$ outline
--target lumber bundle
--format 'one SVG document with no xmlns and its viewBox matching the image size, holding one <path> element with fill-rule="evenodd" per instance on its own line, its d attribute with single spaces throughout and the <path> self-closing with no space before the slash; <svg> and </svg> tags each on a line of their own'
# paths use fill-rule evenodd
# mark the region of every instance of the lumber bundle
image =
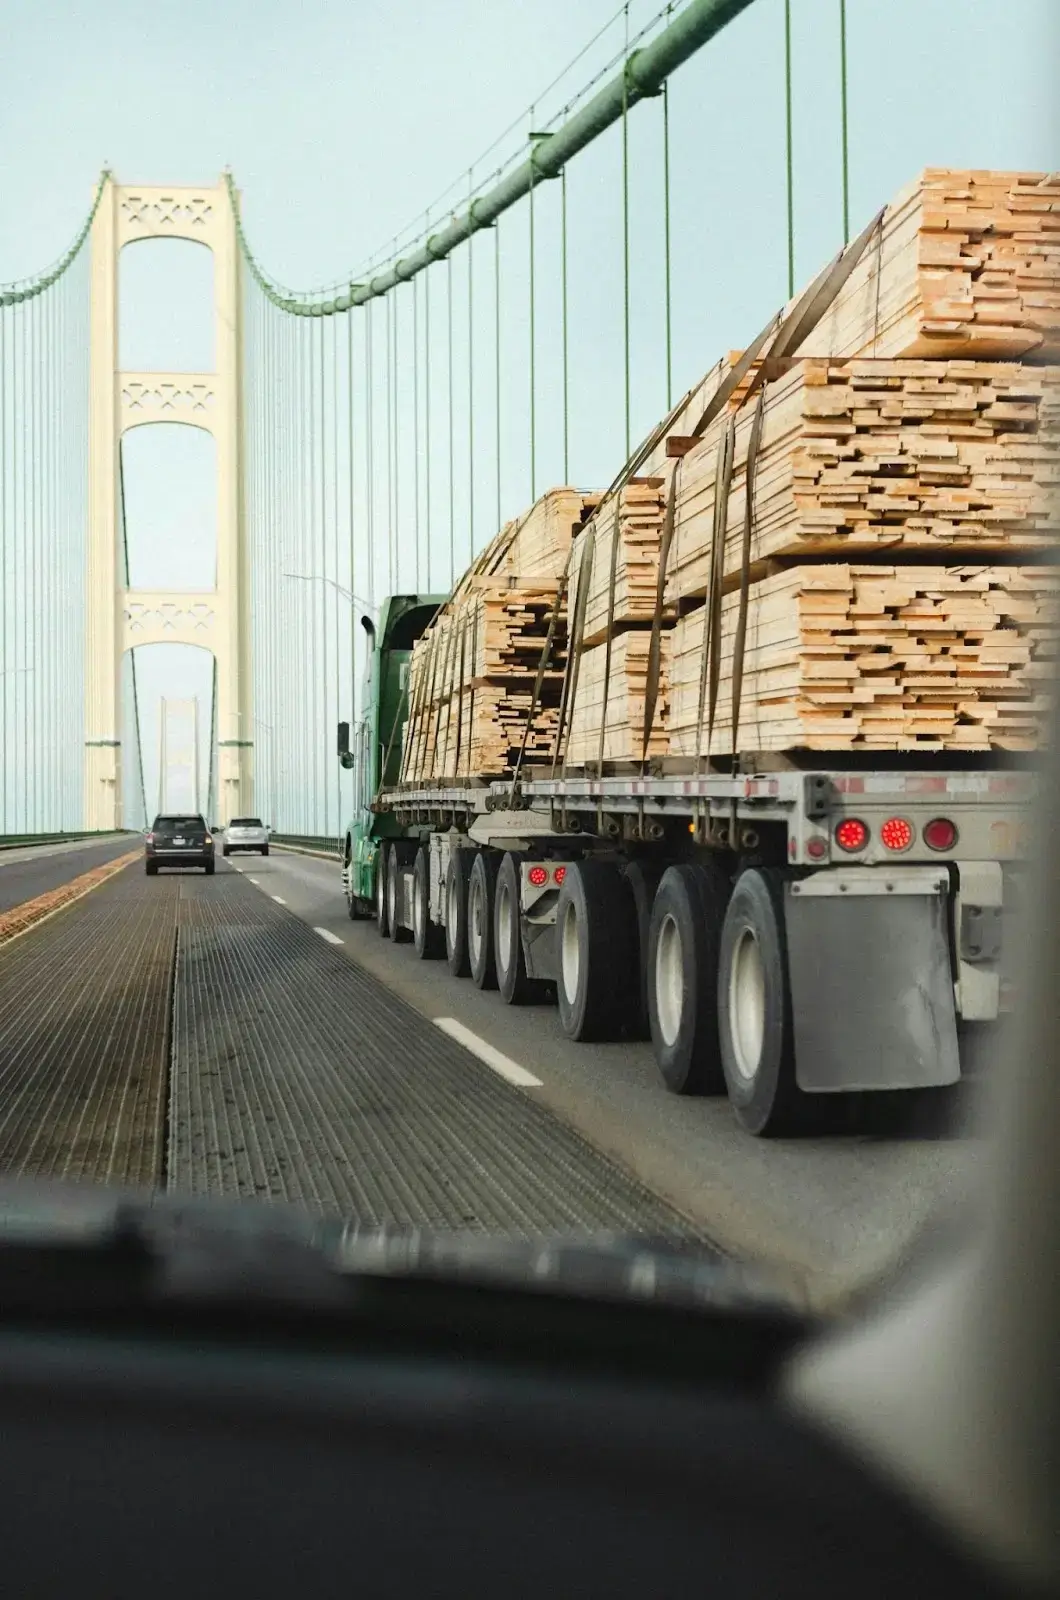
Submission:
<svg viewBox="0 0 1060 1600">
<path fill-rule="evenodd" d="M 650 624 L 654 615 L 660 547 L 666 504 L 664 478 L 656 476 L 633 478 L 601 505 L 590 525 L 577 536 L 572 557 L 570 583 L 570 615 L 574 615 L 582 582 L 586 582 L 586 605 L 581 642 L 587 648 L 607 639 L 610 590 L 613 579 L 612 633 L 634 625 Z M 590 566 L 585 552 L 592 542 Z"/>
<path fill-rule="evenodd" d="M 1011 363 L 838 360 L 801 360 L 766 390 L 761 438 L 755 470 L 751 563 L 782 557 L 882 554 L 896 547 L 947 550 L 947 559 L 959 559 L 971 552 L 1028 548 L 1053 543 L 1051 492 L 1056 479 L 1055 453 L 1060 433 L 1060 368 L 1026 368 Z M 705 594 L 709 578 L 719 440 L 730 419 L 722 415 L 680 463 L 674 533 L 667 573 L 666 599 L 673 603 Z M 735 418 L 735 456 L 725 525 L 724 574 L 733 581 L 739 570 L 745 510 L 747 455 L 754 405 Z"/>
<path fill-rule="evenodd" d="M 566 744 L 566 761 L 574 766 L 597 762 L 619 762 L 640 761 L 644 753 L 643 738 L 650 630 L 637 629 L 618 634 L 612 640 L 609 664 L 606 642 L 583 652 L 579 663 L 576 693 Z M 648 757 L 666 755 L 668 744 L 669 689 L 668 684 L 670 634 L 661 634 L 660 678 L 652 729 L 647 750 Z M 600 730 L 604 724 L 604 743 L 601 757 Z"/>
<path fill-rule="evenodd" d="M 1002 359 L 1025 358 L 1048 363 L 1060 359 L 1060 174 L 929 168 L 898 194 L 887 208 L 879 235 L 869 245 L 827 314 L 796 353 L 804 355 Z"/>
<path fill-rule="evenodd" d="M 601 495 L 563 486 L 546 491 L 525 514 L 507 522 L 471 566 L 454 591 L 454 599 L 475 579 L 504 577 L 514 574 L 533 574 L 536 578 L 557 577 L 565 570 L 573 537 L 600 503 Z"/>
<path fill-rule="evenodd" d="M 740 750 L 780 751 L 798 747 L 814 750 L 1037 749 L 1044 736 L 1057 643 L 1060 570 L 1048 567 L 821 565 L 795 567 L 754 585 L 750 590 L 738 742 Z M 721 684 L 710 751 L 705 726 L 697 737 L 704 610 L 689 614 L 673 629 L 670 675 L 670 753 L 728 755 L 732 750 L 732 666 L 739 597 L 733 593 L 722 601 Z"/>
<path fill-rule="evenodd" d="M 557 578 L 523 578 L 511 575 L 498 581 L 480 577 L 466 583 L 412 651 L 408 693 L 409 715 L 405 726 L 403 782 L 505 775 L 518 759 L 529 714 L 533 707 L 523 760 L 528 763 L 550 760 L 554 751 L 567 641 L 565 611 L 557 617 L 550 657 L 534 707 L 534 689 L 560 586 Z"/>
</svg>

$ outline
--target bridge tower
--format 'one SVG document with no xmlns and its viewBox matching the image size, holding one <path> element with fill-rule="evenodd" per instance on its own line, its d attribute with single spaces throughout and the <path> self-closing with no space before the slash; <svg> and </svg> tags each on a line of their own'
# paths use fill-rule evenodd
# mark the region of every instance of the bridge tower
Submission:
<svg viewBox="0 0 1060 1600">
<path fill-rule="evenodd" d="M 238 237 L 224 181 L 214 186 L 133 187 L 107 183 L 91 231 L 89 474 L 88 548 L 85 597 L 85 719 L 84 808 L 86 829 L 122 827 L 121 721 L 121 662 L 126 649 L 157 642 L 192 644 L 211 650 L 216 664 L 217 802 L 216 824 L 254 810 L 250 645 L 250 590 L 243 496 L 241 389 L 242 302 Z M 213 591 L 137 590 L 123 583 L 119 458 L 121 436 L 135 426 L 178 421 L 210 431 L 215 438 L 217 466 L 217 569 Z M 124 245 L 158 236 L 191 240 L 212 250 L 214 261 L 215 372 L 135 372 L 118 370 L 118 259 Z"/>
</svg>

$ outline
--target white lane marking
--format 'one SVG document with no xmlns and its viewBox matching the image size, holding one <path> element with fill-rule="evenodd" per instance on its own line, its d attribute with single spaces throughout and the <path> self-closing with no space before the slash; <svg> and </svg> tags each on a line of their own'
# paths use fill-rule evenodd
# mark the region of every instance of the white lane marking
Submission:
<svg viewBox="0 0 1060 1600">
<path fill-rule="evenodd" d="M 248 881 L 256 885 L 260 886 L 259 880 L 255 878 L 248 875 Z"/>
<path fill-rule="evenodd" d="M 314 927 L 314 931 L 327 942 L 336 945 L 342 945 L 345 941 L 326 928 L 320 927 Z"/>
<path fill-rule="evenodd" d="M 437 1017 L 432 1020 L 440 1029 L 460 1043 L 489 1067 L 514 1085 L 527 1088 L 543 1087 L 542 1081 L 516 1062 L 482 1039 L 455 1019 L 447 1017 Z"/>
<path fill-rule="evenodd" d="M 276 895 L 272 895 L 271 898 L 273 898 L 275 902 L 285 906 L 286 902 L 282 897 Z"/>
</svg>

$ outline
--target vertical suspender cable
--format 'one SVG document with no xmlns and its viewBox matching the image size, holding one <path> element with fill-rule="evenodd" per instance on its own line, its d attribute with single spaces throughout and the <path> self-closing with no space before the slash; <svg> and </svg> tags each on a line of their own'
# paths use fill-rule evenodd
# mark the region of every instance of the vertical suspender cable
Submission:
<svg viewBox="0 0 1060 1600">
<path fill-rule="evenodd" d="M 349 489 L 349 593 L 357 593 L 357 563 L 354 546 L 355 507 L 354 400 L 354 309 L 346 311 L 346 423 L 348 439 L 346 455 L 347 485 Z M 357 724 L 357 608 L 352 601 L 349 605 L 349 724 L 353 729 Z"/>
<path fill-rule="evenodd" d="M 785 131 L 786 165 L 787 233 L 787 292 L 789 300 L 794 296 L 795 282 L 794 233 L 793 149 L 792 134 L 792 70 L 791 47 L 791 0 L 784 0 L 785 82 Z"/>
<path fill-rule="evenodd" d="M 567 173 L 565 165 L 560 174 L 561 186 L 561 327 L 562 395 L 563 459 L 563 483 L 569 484 L 569 350 L 568 317 L 567 192 Z"/>
<path fill-rule="evenodd" d="M 327 740 L 339 720 L 341 668 L 340 663 L 340 603 L 342 599 L 339 589 L 339 517 L 338 344 L 338 318 L 334 316 L 329 320 L 332 331 L 332 397 L 332 560 L 334 584 L 332 591 L 333 630 L 334 636 L 332 692 L 332 715 L 325 731 L 324 751 L 328 749 Z M 334 766 L 336 790 L 335 834 L 337 838 L 342 825 L 342 769 L 336 761 Z"/>
<path fill-rule="evenodd" d="M 496 531 L 501 527 L 502 484 L 501 364 L 501 294 L 500 271 L 500 219 L 494 225 L 494 332 L 495 382 L 494 386 L 495 510 Z"/>
<path fill-rule="evenodd" d="M 393 522 L 392 529 L 393 563 L 392 592 L 402 589 L 400 532 L 401 528 L 401 430 L 399 409 L 400 393 L 400 294 L 396 288 L 392 295 L 387 295 L 388 301 L 392 301 L 392 358 L 391 369 L 393 394 L 392 405 L 393 483 Z"/>
<path fill-rule="evenodd" d="M 468 301 L 468 328 L 467 341 L 468 363 L 468 565 L 473 561 L 475 553 L 474 514 L 475 508 L 474 452 L 474 372 L 473 349 L 473 262 L 474 234 L 470 231 L 467 242 Z M 471 212 L 473 190 L 471 173 L 469 173 L 469 216 Z"/>
<path fill-rule="evenodd" d="M 839 0 L 841 123 L 843 235 L 844 244 L 848 243 L 850 235 L 849 210 L 848 118 L 847 45 L 846 18 L 846 0 Z"/>
<path fill-rule="evenodd" d="M 374 391 L 373 331 L 374 317 L 374 302 L 368 301 L 365 307 L 366 320 L 364 346 L 365 354 L 365 456 L 366 478 L 366 574 L 369 599 L 374 603 L 376 598 L 375 579 L 374 515 L 375 509 Z"/>
<path fill-rule="evenodd" d="M 326 443 L 325 354 L 324 321 L 321 317 L 319 345 L 319 412 L 320 506 L 320 580 L 316 585 L 320 594 L 320 695 L 315 730 L 320 766 L 320 782 L 318 794 L 318 826 L 314 831 L 326 836 L 328 815 L 327 749 L 325 737 L 328 697 L 328 637 L 327 614 L 328 585 L 324 580 L 327 576 Z"/>
<path fill-rule="evenodd" d="M 431 339 L 430 316 L 432 275 L 429 271 L 424 275 L 424 332 L 425 354 L 424 372 L 425 396 L 424 428 L 425 442 L 425 581 L 427 592 L 433 591 L 432 564 L 432 474 L 433 470 L 431 430 L 431 416 L 433 397 L 431 374 Z"/>
<path fill-rule="evenodd" d="M 415 555 L 414 586 L 417 593 L 423 592 L 421 558 L 420 485 L 420 330 L 419 305 L 419 277 L 412 279 L 413 311 L 413 476 L 414 510 L 413 524 Z"/>
<path fill-rule="evenodd" d="M 452 255 L 446 259 L 447 273 L 447 316 L 448 350 L 447 373 L 448 381 L 449 447 L 448 475 L 449 497 L 450 588 L 454 585 L 456 576 L 455 561 L 455 464 L 453 334 Z"/>
<path fill-rule="evenodd" d="M 32 447 L 33 505 L 31 524 L 32 555 L 31 566 L 32 589 L 31 612 L 33 627 L 32 670 L 28 687 L 32 706 L 31 725 L 33 740 L 32 783 L 32 831 L 40 831 L 40 760 L 41 756 L 40 717 L 41 682 L 43 666 L 41 601 L 42 597 L 41 536 L 42 488 L 42 452 L 41 441 L 42 405 L 41 296 L 31 302 L 32 352 L 30 418 Z"/>
<path fill-rule="evenodd" d="M 0 751 L 8 750 L 7 689 L 9 672 L 7 642 L 9 636 L 7 588 L 8 538 L 7 498 L 8 471 L 7 466 L 7 308 L 0 305 Z M 10 763 L 5 760 L 0 765 L 0 833 L 8 833 L 7 788 L 7 773 Z"/>
<path fill-rule="evenodd" d="M 669 107 L 669 82 L 667 78 L 662 86 L 663 152 L 663 209 L 664 231 L 664 294 L 665 316 L 666 403 L 667 412 L 672 408 L 672 338 L 670 172 Z"/>
<path fill-rule="evenodd" d="M 623 240 L 623 354 L 624 376 L 624 433 L 625 459 L 629 459 L 631 451 L 630 318 L 629 169 L 628 112 L 629 26 L 629 9 L 628 0 L 624 8 L 626 33 L 623 65 L 623 86 L 621 128 L 622 136 L 622 218 Z"/>
<path fill-rule="evenodd" d="M 535 213 L 534 198 L 536 173 L 533 167 L 534 151 L 534 142 L 531 135 L 531 176 L 528 195 L 529 266 L 528 282 L 529 304 L 529 392 L 530 414 L 530 496 L 532 502 L 536 499 L 536 338 L 535 315 Z"/>
</svg>

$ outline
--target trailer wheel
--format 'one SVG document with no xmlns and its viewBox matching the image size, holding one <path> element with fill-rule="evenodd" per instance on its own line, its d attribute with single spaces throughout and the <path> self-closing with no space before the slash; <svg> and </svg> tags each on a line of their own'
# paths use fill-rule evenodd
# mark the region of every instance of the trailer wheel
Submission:
<svg viewBox="0 0 1060 1600">
<path fill-rule="evenodd" d="M 561 1026 L 565 1035 L 572 1040 L 607 1040 L 617 1038 L 626 1030 L 636 1011 L 636 936 L 633 907 L 620 870 L 613 864 L 589 859 L 568 865 L 557 904 L 556 931 L 557 998 Z"/>
<path fill-rule="evenodd" d="M 387 885 L 386 880 L 386 866 L 387 856 L 385 844 L 381 844 L 377 847 L 375 865 L 375 897 L 377 933 L 385 939 L 389 934 Z"/>
<path fill-rule="evenodd" d="M 501 860 L 494 892 L 493 929 L 494 952 L 497 986 L 504 1001 L 510 1005 L 522 1005 L 541 998 L 546 987 L 544 983 L 527 975 L 520 925 L 520 877 L 519 866 L 522 856 L 508 851 Z"/>
<path fill-rule="evenodd" d="M 445 935 L 447 963 L 451 976 L 463 978 L 471 974 L 468 944 L 468 896 L 473 854 L 470 850 L 457 848 L 450 851 L 446 882 L 446 904 Z"/>
<path fill-rule="evenodd" d="M 775 869 L 749 869 L 739 877 L 729 904 L 722 933 L 718 983 L 719 1032 L 727 1092 L 738 1122 L 751 1134 L 768 1136 L 807 1129 L 810 1098 L 801 1094 L 796 1084 L 783 903 L 783 873 Z"/>
<path fill-rule="evenodd" d="M 662 874 L 663 868 L 654 861 L 634 861 L 627 863 L 622 870 L 622 877 L 633 899 L 636 964 L 633 981 L 639 992 L 639 1000 L 633 1011 L 630 1024 L 630 1032 L 633 1037 L 647 1040 L 651 1037 L 648 1003 L 648 949 L 652 907 Z"/>
<path fill-rule="evenodd" d="M 721 929 L 729 892 L 729 880 L 719 862 L 670 866 L 661 878 L 653 906 L 648 945 L 648 1001 L 650 1028 L 656 1062 L 667 1087 L 676 1094 L 719 1093 L 726 1088 L 718 1040 L 717 979 Z"/>
<path fill-rule="evenodd" d="M 389 852 L 386 885 L 388 931 L 391 941 L 395 943 L 408 942 L 412 936 L 410 930 L 402 925 L 400 919 L 401 908 L 398 898 L 402 866 L 406 866 L 409 858 L 408 847 L 396 843 L 391 845 Z"/>
<path fill-rule="evenodd" d="M 471 870 L 467 904 L 467 936 L 471 975 L 478 989 L 491 989 L 497 987 L 494 950 L 494 923 L 493 916 L 495 889 L 499 867 L 497 852 L 484 849 L 478 851 Z"/>
<path fill-rule="evenodd" d="M 445 953 L 444 931 L 430 919 L 430 864 L 428 847 L 421 846 L 417 852 L 414 865 L 412 895 L 413 941 L 417 956 L 421 959 L 437 959 Z"/>
</svg>

